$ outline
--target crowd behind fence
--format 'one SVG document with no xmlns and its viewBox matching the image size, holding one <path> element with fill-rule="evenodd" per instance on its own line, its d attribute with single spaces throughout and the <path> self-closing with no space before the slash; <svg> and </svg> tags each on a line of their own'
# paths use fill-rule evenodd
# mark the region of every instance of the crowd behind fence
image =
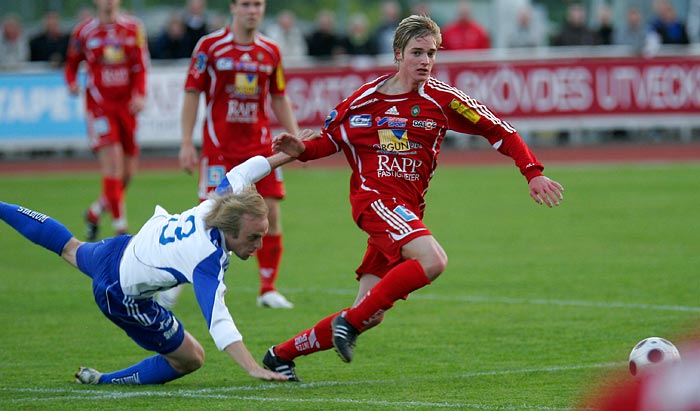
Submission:
<svg viewBox="0 0 700 411">
<path fill-rule="evenodd" d="M 567 7 L 566 19 L 555 33 L 546 33 L 536 9 L 526 0 L 513 12 L 518 24 L 497 42 L 473 17 L 470 2 L 457 2 L 452 21 L 442 25 L 446 40 L 433 75 L 447 79 L 509 119 L 532 144 L 582 144 L 613 140 L 645 141 L 672 140 L 687 142 L 698 138 L 700 121 L 700 45 L 691 33 L 693 25 L 680 20 L 671 1 L 654 1 L 654 16 L 646 19 L 636 6 L 628 7 L 625 22 L 611 22 L 609 6 L 600 1 L 596 20 L 592 20 L 580 3 Z M 262 31 L 280 44 L 288 77 L 288 89 L 302 127 L 320 127 L 327 112 L 355 86 L 393 68 L 389 34 L 404 13 L 396 1 L 382 2 L 384 20 L 370 30 L 366 16 L 359 14 L 348 16 L 344 32 L 335 27 L 335 16 L 329 10 L 320 10 L 316 22 L 304 29 L 291 10 L 281 11 Z M 24 37 L 16 17 L 4 16 L 0 69 L 0 152 L 17 152 L 51 147 L 71 150 L 84 148 L 84 126 L 81 100 L 68 96 L 61 75 L 68 39 L 57 12 L 49 12 L 43 19 L 43 29 L 30 38 Z M 226 20 L 212 17 L 201 0 L 189 0 L 185 12 L 168 12 L 161 32 L 150 33 L 149 42 L 153 68 L 149 75 L 148 103 L 141 119 L 139 133 L 145 148 L 175 146 L 179 138 L 179 106 L 189 57 L 199 37 L 226 24 Z M 447 146 L 470 146 L 475 139 L 447 138 Z M 428 3 L 417 3 L 408 12 L 430 14 Z M 90 18 L 89 10 L 85 9 L 79 19 Z M 25 42 L 10 44 L 12 38 Z"/>
</svg>

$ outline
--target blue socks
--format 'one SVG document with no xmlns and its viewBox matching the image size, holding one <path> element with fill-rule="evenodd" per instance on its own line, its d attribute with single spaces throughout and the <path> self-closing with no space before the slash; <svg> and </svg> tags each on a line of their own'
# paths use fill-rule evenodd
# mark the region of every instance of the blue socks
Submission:
<svg viewBox="0 0 700 411">
<path fill-rule="evenodd" d="M 17 205 L 0 202 L 0 218 L 29 240 L 45 248 L 54 252 L 60 256 L 66 244 L 73 236 L 71 232 L 62 224 L 56 220 L 44 214 Z"/>
<path fill-rule="evenodd" d="M 161 384 L 168 382 L 181 377 L 182 375 L 173 369 L 171 365 L 160 355 L 156 355 L 145 359 L 139 363 L 125 369 L 102 375 L 98 384 L 128 384 L 132 385 Z"/>
</svg>

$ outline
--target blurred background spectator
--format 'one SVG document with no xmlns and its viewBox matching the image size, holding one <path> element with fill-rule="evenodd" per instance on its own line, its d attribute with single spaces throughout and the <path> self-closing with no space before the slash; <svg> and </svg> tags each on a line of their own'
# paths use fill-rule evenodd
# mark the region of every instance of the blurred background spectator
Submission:
<svg viewBox="0 0 700 411">
<path fill-rule="evenodd" d="M 505 47 L 537 47 L 545 45 L 542 26 L 533 23 L 533 11 L 531 5 L 524 5 L 518 9 L 515 26 L 509 33 L 505 43 Z"/>
<path fill-rule="evenodd" d="M 2 31 L 0 39 L 0 66 L 6 69 L 19 67 L 23 63 L 29 60 L 29 45 L 23 33 L 23 28 L 19 17 L 15 14 L 6 14 L 2 20 Z"/>
<path fill-rule="evenodd" d="M 347 36 L 344 38 L 346 43 L 344 47 L 348 55 L 373 55 L 377 54 L 374 45 L 370 38 L 370 29 L 368 20 L 366 15 L 362 13 L 356 13 L 350 16 L 347 32 Z"/>
<path fill-rule="evenodd" d="M 553 46 L 571 46 L 592 45 L 597 44 L 597 36 L 592 30 L 587 27 L 587 14 L 585 8 L 580 4 L 576 3 L 569 6 L 566 13 L 566 19 L 559 31 L 555 36 L 552 42 Z"/>
<path fill-rule="evenodd" d="M 471 6 L 468 1 L 463 0 L 458 3 L 456 13 L 456 19 L 447 25 L 442 31 L 442 48 L 446 50 L 463 50 L 486 49 L 490 49 L 490 38 L 488 32 L 472 17 Z"/>
<path fill-rule="evenodd" d="M 596 33 L 597 37 L 597 44 L 605 45 L 609 45 L 613 44 L 613 36 L 614 28 L 612 11 L 607 4 L 603 4 L 599 6 L 597 16 L 598 19 L 597 24 L 597 29 Z"/>
<path fill-rule="evenodd" d="M 393 54 L 393 35 L 402 17 L 401 5 L 396 0 L 384 0 L 381 5 L 381 13 L 382 19 L 372 34 L 373 48 L 377 54 Z"/>
<path fill-rule="evenodd" d="M 686 44 L 700 41 L 700 0 L 533 0 L 383 0 L 379 2 L 356 0 L 345 2 L 322 1 L 311 4 L 298 0 L 288 0 L 284 3 L 267 2 L 268 12 L 276 13 L 277 19 L 264 22 L 262 31 L 278 43 L 287 61 L 302 61 L 310 55 L 326 58 L 341 54 L 370 56 L 391 55 L 394 30 L 401 19 L 409 14 L 428 14 L 443 27 L 444 49 L 492 49 L 520 47 L 536 47 L 548 45 L 637 44 L 632 50 L 651 50 L 657 50 L 662 44 Z M 205 35 L 228 24 L 228 17 L 208 9 L 206 0 L 159 0 L 151 2 L 137 0 L 129 4 L 134 8 L 130 12 L 144 19 L 147 27 L 153 27 L 149 43 L 155 59 L 187 58 L 198 40 Z M 19 2 L 0 2 L 0 13 L 24 19 L 24 37 L 37 38 L 33 52 L 27 60 L 46 60 L 39 49 L 43 44 L 50 49 L 54 40 L 53 21 L 62 17 L 72 26 L 92 13 L 92 9 L 63 0 L 23 0 Z M 180 25 L 172 15 L 178 11 L 185 24 L 182 42 L 185 51 L 179 51 Z M 642 35 L 644 31 L 657 33 L 658 47 L 653 46 L 655 38 Z M 320 17 L 319 9 L 334 13 L 335 18 Z M 322 27 L 326 23 L 319 20 L 333 20 L 331 32 Z M 380 58 L 377 62 L 384 65 L 387 60 Z M 643 55 L 650 56 L 656 53 L 644 51 Z M 3 64 L 11 64 L 8 56 Z M 637 12 L 627 12 L 633 6 Z"/>
<path fill-rule="evenodd" d="M 414 3 L 411 7 L 411 14 L 418 15 L 431 16 L 431 12 L 430 3 L 425 1 L 419 1 Z"/>
<path fill-rule="evenodd" d="M 642 53 L 645 47 L 649 33 L 643 19 L 642 14 L 638 7 L 632 6 L 626 10 L 626 19 L 624 25 L 618 25 L 618 28 L 615 30 L 613 38 L 613 43 L 617 45 L 623 45 L 630 46 L 636 54 Z"/>
<path fill-rule="evenodd" d="M 347 51 L 343 48 L 344 39 L 336 33 L 335 16 L 333 12 L 325 9 L 318 12 L 314 29 L 307 38 L 308 52 L 310 56 L 320 59 L 328 59 L 343 54 Z"/>
<path fill-rule="evenodd" d="M 294 12 L 290 10 L 283 10 L 277 15 L 276 22 L 265 30 L 267 36 L 274 40 L 279 46 L 280 51 L 284 60 L 292 60 L 302 58 L 308 54 L 308 47 L 303 33 L 297 24 L 296 16 Z"/>
<path fill-rule="evenodd" d="M 662 44 L 689 44 L 689 39 L 685 24 L 679 19 L 672 3 L 666 0 L 655 0 L 654 5 L 655 15 L 652 20 L 651 27 L 659 36 Z"/>
<path fill-rule="evenodd" d="M 178 59 L 190 57 L 191 53 L 189 46 L 186 42 L 185 32 L 186 28 L 185 23 L 180 13 L 174 12 L 170 16 L 164 28 L 150 46 L 151 55 L 153 59 Z"/>
<path fill-rule="evenodd" d="M 40 61 L 49 62 L 52 67 L 60 67 L 64 63 L 70 35 L 61 28 L 61 18 L 59 13 L 55 11 L 48 11 L 44 17 L 42 31 L 31 37 L 29 44 L 30 48 L 30 61 Z"/>
<path fill-rule="evenodd" d="M 188 56 L 190 56 L 200 38 L 210 32 L 209 28 L 207 24 L 206 7 L 206 0 L 188 0 L 187 5 L 187 9 L 184 16 L 185 25 L 184 46 Z"/>
</svg>

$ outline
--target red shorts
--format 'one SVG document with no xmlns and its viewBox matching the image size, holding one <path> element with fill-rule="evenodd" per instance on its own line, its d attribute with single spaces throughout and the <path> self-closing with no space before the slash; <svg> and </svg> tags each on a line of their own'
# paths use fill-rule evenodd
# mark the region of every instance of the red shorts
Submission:
<svg viewBox="0 0 700 411">
<path fill-rule="evenodd" d="M 129 111 L 128 105 L 125 106 L 106 110 L 100 107 L 96 107 L 88 108 L 86 113 L 87 121 L 87 127 L 89 142 L 89 146 L 92 151 L 96 151 L 105 146 L 119 143 L 122 147 L 125 155 L 133 157 L 138 156 L 139 150 L 135 135 L 137 123 L 136 116 Z"/>
<path fill-rule="evenodd" d="M 361 264 L 356 270 L 358 281 L 362 274 L 372 274 L 381 278 L 392 268 L 404 260 L 401 253 L 401 249 L 403 245 L 418 237 L 432 234 L 423 223 L 420 217 L 407 206 L 392 199 L 377 199 L 359 217 L 358 224 L 361 229 L 369 234 L 368 245 L 365 255 Z"/>
<path fill-rule="evenodd" d="M 223 180 L 226 174 L 229 170 L 242 162 L 232 162 L 217 158 L 207 157 L 201 157 L 200 162 L 199 197 L 202 201 L 207 198 L 207 194 L 215 189 Z M 281 168 L 277 168 L 264 178 L 255 184 L 257 191 L 262 197 L 269 198 L 283 199 L 286 195 L 283 183 L 283 177 Z"/>
</svg>

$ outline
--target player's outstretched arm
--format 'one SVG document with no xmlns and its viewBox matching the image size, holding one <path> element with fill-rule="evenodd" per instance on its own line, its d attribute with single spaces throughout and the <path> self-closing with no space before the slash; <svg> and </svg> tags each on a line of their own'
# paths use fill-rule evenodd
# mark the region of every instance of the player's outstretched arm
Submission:
<svg viewBox="0 0 700 411">
<path fill-rule="evenodd" d="M 301 139 L 289 133 L 284 132 L 279 134 L 273 138 L 272 148 L 274 152 L 280 153 L 284 153 L 294 158 L 295 158 L 302 154 L 305 150 L 305 145 Z"/>
<path fill-rule="evenodd" d="M 288 379 L 285 375 L 262 368 L 253 358 L 241 340 L 228 345 L 225 349 L 228 355 L 232 358 L 244 369 L 248 372 L 251 377 L 269 381 L 288 381 Z"/>
<path fill-rule="evenodd" d="M 530 179 L 529 186 L 530 196 L 539 204 L 545 204 L 550 208 L 554 205 L 558 206 L 563 198 L 562 192 L 564 189 L 561 184 L 544 176 L 538 176 Z"/>
<path fill-rule="evenodd" d="M 272 170 L 283 165 L 296 160 L 296 158 L 290 156 L 283 152 L 279 152 L 272 155 L 266 158 L 270 166 L 271 170 Z"/>
</svg>

